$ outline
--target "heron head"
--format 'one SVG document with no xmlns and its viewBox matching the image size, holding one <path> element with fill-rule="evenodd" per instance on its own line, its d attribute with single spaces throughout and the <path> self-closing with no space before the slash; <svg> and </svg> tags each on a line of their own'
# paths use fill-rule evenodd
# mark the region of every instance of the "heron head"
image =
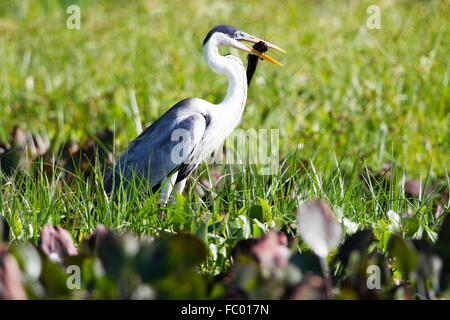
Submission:
<svg viewBox="0 0 450 320">
<path fill-rule="evenodd" d="M 271 43 L 260 39 L 243 31 L 231 26 L 227 25 L 217 25 L 208 33 L 203 43 L 203 47 L 212 39 L 217 42 L 217 46 L 226 46 L 233 47 L 264 59 L 280 66 L 283 66 L 279 62 L 263 53 L 256 50 L 243 42 L 257 43 L 263 41 L 269 49 L 273 49 L 285 53 L 286 51 Z"/>
</svg>

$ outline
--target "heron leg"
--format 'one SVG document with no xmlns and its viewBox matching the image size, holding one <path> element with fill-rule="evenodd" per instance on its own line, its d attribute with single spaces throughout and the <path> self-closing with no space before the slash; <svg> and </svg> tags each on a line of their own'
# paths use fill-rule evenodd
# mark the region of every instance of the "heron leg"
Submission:
<svg viewBox="0 0 450 320">
<path fill-rule="evenodd" d="M 177 178 L 178 172 L 175 172 L 173 175 L 168 178 L 165 179 L 162 186 L 160 194 L 160 208 L 166 206 L 169 197 L 175 184 Z M 165 209 L 162 209 L 159 214 L 161 218 L 162 221 L 165 221 Z"/>
<path fill-rule="evenodd" d="M 160 204 L 165 205 L 167 202 L 171 194 L 177 178 L 178 174 L 178 172 L 175 172 L 168 178 L 164 180 L 163 185 L 161 189 L 160 198 Z"/>
<path fill-rule="evenodd" d="M 186 178 L 175 184 L 174 189 L 176 192 L 181 194 L 183 192 L 187 179 L 188 178 Z M 171 204 L 175 204 L 176 203 L 176 199 L 175 194 L 173 191 L 172 194 L 170 196 L 170 202 Z"/>
</svg>

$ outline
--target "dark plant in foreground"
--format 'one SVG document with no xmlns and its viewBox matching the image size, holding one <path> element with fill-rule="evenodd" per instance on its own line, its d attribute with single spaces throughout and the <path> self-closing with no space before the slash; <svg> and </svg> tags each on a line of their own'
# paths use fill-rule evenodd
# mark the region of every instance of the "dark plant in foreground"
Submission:
<svg viewBox="0 0 450 320">
<path fill-rule="evenodd" d="M 425 299 L 448 298 L 450 293 L 450 218 L 445 215 L 436 244 L 421 240 L 409 240 L 396 233 L 385 233 L 380 239 L 370 230 L 363 230 L 346 237 L 335 251 L 331 245 L 327 250 L 331 253 L 319 252 L 319 256 L 311 252 L 299 250 L 297 238 L 288 238 L 284 232 L 271 231 L 255 239 L 240 240 L 232 250 L 232 265 L 227 271 L 214 277 L 202 271 L 208 252 L 204 242 L 195 236 L 185 233 L 139 238 L 131 234 L 116 234 L 99 225 L 93 233 L 84 239 L 78 248 L 74 246 L 69 233 L 64 229 L 47 225 L 42 230 L 38 245 L 3 242 L 0 246 L 0 297 L 7 299 L 218 299 L 230 298 L 251 299 Z M 326 204 L 320 201 L 310 201 L 304 210 L 322 208 L 325 212 L 315 211 L 298 221 L 320 231 L 322 223 L 333 223 Z M 312 240 L 304 233 L 300 224 L 300 234 L 307 243 L 327 243 L 327 233 L 317 233 Z M 0 232 L 2 240 L 7 240 L 8 226 L 2 218 Z"/>
</svg>

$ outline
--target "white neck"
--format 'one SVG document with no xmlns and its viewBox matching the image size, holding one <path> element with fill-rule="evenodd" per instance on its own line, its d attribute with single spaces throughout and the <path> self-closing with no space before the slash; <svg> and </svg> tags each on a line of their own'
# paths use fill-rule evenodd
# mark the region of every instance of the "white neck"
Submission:
<svg viewBox="0 0 450 320">
<path fill-rule="evenodd" d="M 217 49 L 222 45 L 213 35 L 204 46 L 204 58 L 206 63 L 212 71 L 218 74 L 225 74 L 229 80 L 227 93 L 223 101 L 219 105 L 224 112 L 232 113 L 238 122 L 242 113 L 246 101 L 247 91 L 247 83 L 245 67 L 240 59 L 232 55 L 222 56 Z"/>
</svg>

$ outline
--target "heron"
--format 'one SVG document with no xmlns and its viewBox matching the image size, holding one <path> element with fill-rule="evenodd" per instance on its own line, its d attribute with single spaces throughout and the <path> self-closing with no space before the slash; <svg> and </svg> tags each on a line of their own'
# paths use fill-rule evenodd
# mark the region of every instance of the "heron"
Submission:
<svg viewBox="0 0 450 320">
<path fill-rule="evenodd" d="M 214 73 L 227 75 L 228 85 L 226 96 L 220 104 L 214 104 L 199 98 L 189 98 L 176 103 L 158 119 L 149 126 L 135 139 L 130 142 L 128 148 L 120 155 L 104 178 L 104 190 L 109 195 L 118 191 L 120 186 L 126 188 L 133 184 L 141 189 L 148 188 L 155 190 L 160 190 L 160 203 L 165 204 L 174 190 L 181 194 L 185 186 L 187 178 L 201 163 L 205 158 L 209 156 L 220 146 L 239 123 L 246 103 L 248 85 L 245 67 L 241 59 L 231 54 L 223 55 L 219 54 L 219 48 L 225 46 L 236 48 L 282 67 L 282 64 L 265 54 L 253 48 L 244 42 L 257 44 L 263 42 L 267 48 L 276 50 L 285 53 L 285 51 L 277 46 L 229 25 L 218 25 L 210 30 L 203 42 L 203 50 L 205 63 Z M 174 203 L 173 195 L 169 202 Z"/>
</svg>

